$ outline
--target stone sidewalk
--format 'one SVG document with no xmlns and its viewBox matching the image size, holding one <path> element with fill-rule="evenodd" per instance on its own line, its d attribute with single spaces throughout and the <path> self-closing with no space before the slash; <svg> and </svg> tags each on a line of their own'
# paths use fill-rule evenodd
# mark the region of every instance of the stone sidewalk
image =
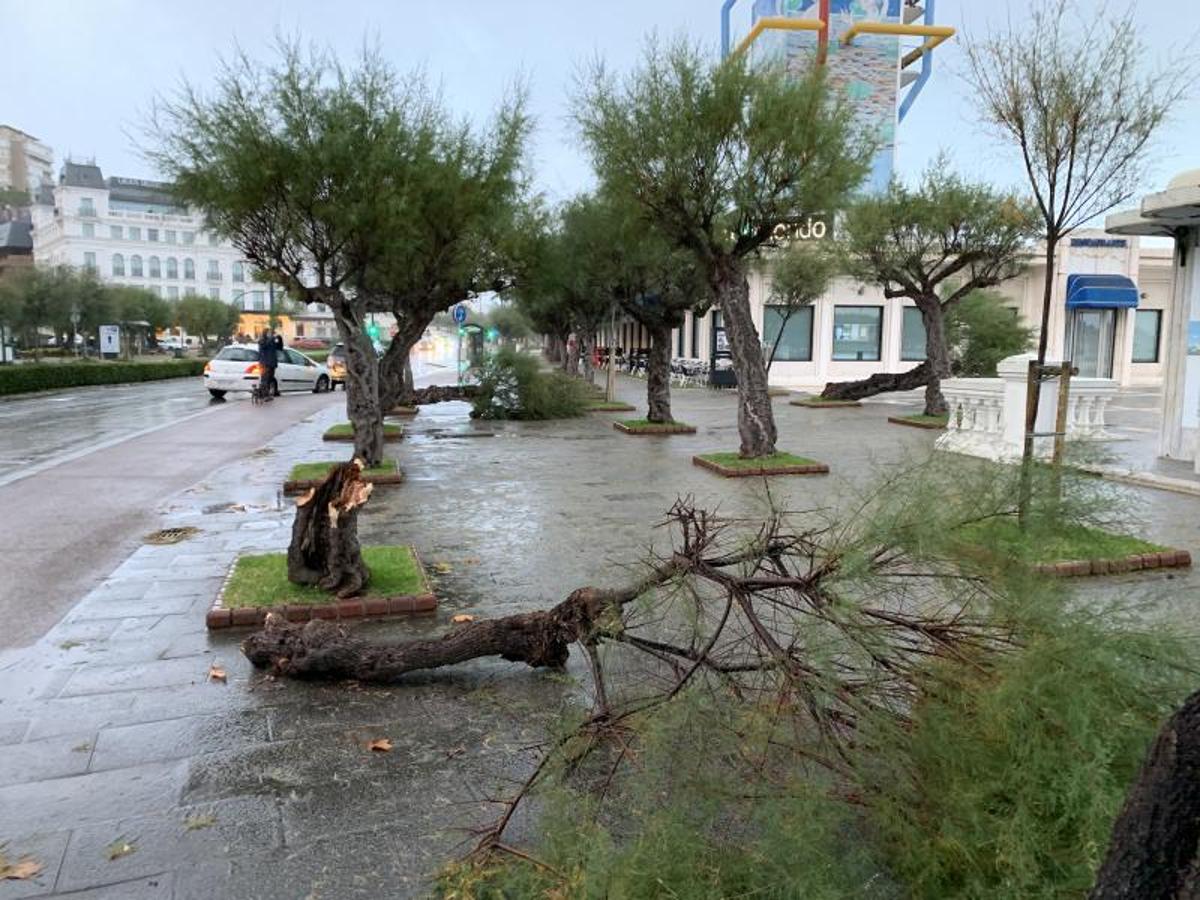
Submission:
<svg viewBox="0 0 1200 900">
<path fill-rule="evenodd" d="M 318 436 L 340 413 L 329 408 L 165 502 L 159 507 L 163 527 L 195 526 L 200 534 L 173 547 L 142 546 L 32 649 L 0 655 L 0 838 L 10 859 L 28 853 L 46 866 L 35 881 L 0 881 L 0 899 L 53 896 L 106 900 L 154 898 L 317 898 L 422 896 L 433 872 L 471 845 L 469 831 L 491 815 L 488 798 L 500 796 L 527 772 L 548 726 L 562 707 L 587 702 L 587 680 L 575 655 L 565 677 L 490 660 L 414 677 L 393 688 L 279 682 L 251 669 L 238 652 L 238 635 L 204 631 L 203 616 L 236 553 L 284 549 L 292 515 L 278 488 L 295 460 L 343 458 L 346 448 L 321 443 Z M 624 436 L 611 429 L 611 414 L 555 423 L 475 423 L 463 403 L 424 407 L 394 451 L 408 479 L 402 487 L 376 491 L 361 520 L 364 543 L 412 542 L 426 563 L 444 563 L 435 588 L 443 602 L 436 617 L 354 626 L 379 637 L 437 634 L 458 611 L 488 617 L 548 605 L 582 584 L 618 584 L 660 533 L 654 527 L 679 494 L 729 514 L 755 515 L 767 507 L 761 480 L 722 480 L 690 464 L 692 453 L 736 447 L 735 397 L 705 390 L 676 390 L 676 416 L 699 426 L 698 434 L 657 438 Z M 772 480 L 773 499 L 793 509 L 835 508 L 854 496 L 881 466 L 926 453 L 936 434 L 887 424 L 895 403 L 866 404 L 862 409 L 812 410 L 793 407 L 776 400 L 782 447 L 831 462 L 833 476 Z M 1193 497 L 1128 489 L 1147 509 L 1147 535 L 1200 555 L 1200 506 Z M 1200 579 L 1189 573 L 1127 576 L 1107 582 L 1105 589 L 1164 597 L 1176 615 L 1193 615 Z M 644 408 L 644 383 L 622 378 L 620 396 Z M 371 753 L 365 744 L 382 736 L 395 742 L 392 753 Z M 227 683 L 206 679 L 214 663 L 227 672 Z M 127 843 L 134 851 L 111 860 L 112 850 Z"/>
</svg>

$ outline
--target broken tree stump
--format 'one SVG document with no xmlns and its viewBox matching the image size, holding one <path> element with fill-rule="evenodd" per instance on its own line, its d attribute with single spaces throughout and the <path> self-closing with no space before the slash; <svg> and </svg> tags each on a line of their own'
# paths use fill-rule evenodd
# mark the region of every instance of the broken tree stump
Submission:
<svg viewBox="0 0 1200 900">
<path fill-rule="evenodd" d="M 351 597 L 361 592 L 369 582 L 370 572 L 363 559 L 357 533 L 358 510 L 367 502 L 374 486 L 361 478 L 365 463 L 360 458 L 333 468 L 321 483 L 296 500 L 296 512 L 287 558 L 288 579 L 297 584 L 316 586 L 341 598 Z"/>
</svg>

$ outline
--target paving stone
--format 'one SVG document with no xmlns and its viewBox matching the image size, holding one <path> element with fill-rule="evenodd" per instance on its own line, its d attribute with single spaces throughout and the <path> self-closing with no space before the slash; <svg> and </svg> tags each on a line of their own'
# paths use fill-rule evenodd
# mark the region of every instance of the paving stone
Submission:
<svg viewBox="0 0 1200 900">
<path fill-rule="evenodd" d="M 95 745 L 95 738 L 90 734 L 44 739 L 0 747 L 0 787 L 9 785 L 80 774 L 86 771 Z"/>
<path fill-rule="evenodd" d="M 137 767 L 12 785 L 0 788 L 0 834 L 58 829 L 65 823 L 81 823 L 151 813 L 175 806 L 186 778 L 186 764 L 179 762 L 149 764 Z"/>
<path fill-rule="evenodd" d="M 30 722 L 27 718 L 14 720 L 0 721 L 0 746 L 4 746 L 22 741 L 29 729 Z"/>
<path fill-rule="evenodd" d="M 64 900 L 171 900 L 174 889 L 174 876 L 170 873 L 159 873 L 154 875 L 118 884 L 112 884 L 102 887 L 64 894 L 54 895 Z"/>
<path fill-rule="evenodd" d="M 215 751 L 226 747 L 265 742 L 268 738 L 267 718 L 265 712 L 244 712 L 246 713 L 197 716 L 106 728 L 97 736 L 90 766 L 92 771 L 126 767 L 148 762 L 183 758 Z"/>
<path fill-rule="evenodd" d="M 57 890 L 66 891 L 95 887 L 147 877 L 184 866 L 229 859 L 241 855 L 266 853 L 282 845 L 278 811 L 272 801 L 258 798 L 238 798 L 224 802 L 177 808 L 158 814 L 94 823 L 76 828 L 72 833 L 59 876 Z M 114 860 L 108 858 L 107 848 L 118 839 L 135 847 L 133 852 Z M 215 896 L 237 896 L 223 892 Z"/>
<path fill-rule="evenodd" d="M 16 900 L 20 898 L 44 896 L 50 893 L 54 888 L 68 843 L 70 832 L 49 830 L 34 834 L 20 835 L 0 829 L 0 844 L 4 844 L 4 852 L 11 863 L 27 856 L 42 864 L 43 870 L 37 877 L 27 880 L 0 880 L 0 900 Z"/>
<path fill-rule="evenodd" d="M 193 656 L 182 658 L 124 665 L 92 666 L 73 674 L 58 696 L 66 697 L 90 694 L 100 694 L 179 684 L 180 685 L 203 683 L 206 679 L 209 662 L 208 657 Z"/>
<path fill-rule="evenodd" d="M 155 616 L 186 612 L 192 605 L 192 595 L 173 595 L 169 593 L 153 593 L 152 587 L 141 596 L 134 598 L 104 600 L 86 599 L 72 614 L 72 622 L 82 622 L 90 620 L 103 620 L 124 619 L 132 617 Z"/>
<path fill-rule="evenodd" d="M 23 708 L 32 719 L 25 740 L 32 741 L 54 736 L 84 734 L 95 732 L 108 725 L 126 722 L 134 704 L 135 696 L 129 693 L 91 697 L 75 697 L 49 700 L 38 704 L 26 704 Z"/>
</svg>

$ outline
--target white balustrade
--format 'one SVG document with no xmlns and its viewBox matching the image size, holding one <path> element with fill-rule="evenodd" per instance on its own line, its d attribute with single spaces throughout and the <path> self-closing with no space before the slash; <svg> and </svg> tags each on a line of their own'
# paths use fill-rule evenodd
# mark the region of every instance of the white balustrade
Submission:
<svg viewBox="0 0 1200 900">
<path fill-rule="evenodd" d="M 998 378 L 956 378 L 942 381 L 942 389 L 949 407 L 949 420 L 946 431 L 935 443 L 938 449 L 999 460 L 1019 459 L 1022 454 L 1029 354 L 1006 358 L 998 365 Z M 1116 382 L 1109 379 L 1071 378 L 1068 402 L 1066 436 L 1068 440 L 1104 440 L 1112 438 L 1106 429 L 1106 408 L 1117 392 Z M 1048 434 L 1054 430 L 1058 395 L 1058 380 L 1042 383 L 1036 429 L 1037 433 Z M 1047 457 L 1052 453 L 1053 437 L 1035 439 L 1035 455 Z"/>
</svg>

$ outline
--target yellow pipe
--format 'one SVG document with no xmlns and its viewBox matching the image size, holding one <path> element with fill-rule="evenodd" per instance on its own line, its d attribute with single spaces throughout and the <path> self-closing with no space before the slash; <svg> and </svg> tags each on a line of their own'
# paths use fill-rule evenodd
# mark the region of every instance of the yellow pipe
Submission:
<svg viewBox="0 0 1200 900">
<path fill-rule="evenodd" d="M 731 55 L 736 55 L 745 51 L 764 30 L 799 30 L 820 31 L 825 28 L 825 21 L 818 19 L 801 19 L 788 17 L 776 16 L 774 17 L 764 17 L 757 20 L 751 30 L 735 49 Z"/>
<path fill-rule="evenodd" d="M 857 21 L 841 37 L 841 44 L 849 45 L 858 34 L 877 34 L 903 36 L 920 36 L 928 38 L 920 47 L 905 55 L 901 62 L 901 68 L 906 67 L 955 34 L 955 29 L 949 26 L 863 21 Z"/>
</svg>

